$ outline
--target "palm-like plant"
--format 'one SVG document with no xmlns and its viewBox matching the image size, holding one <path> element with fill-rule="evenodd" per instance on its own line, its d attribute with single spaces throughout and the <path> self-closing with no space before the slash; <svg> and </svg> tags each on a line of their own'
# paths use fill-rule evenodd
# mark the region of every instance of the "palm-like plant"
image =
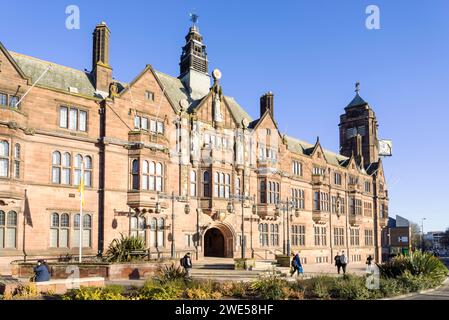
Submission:
<svg viewBox="0 0 449 320">
<path fill-rule="evenodd" d="M 396 278 L 401 276 L 407 272 L 408 273 L 413 276 L 425 276 L 432 280 L 439 282 L 443 281 L 448 274 L 448 270 L 440 259 L 429 253 L 418 251 L 409 253 L 409 255 L 401 255 L 394 258 L 390 261 L 379 266 L 382 275 L 391 278 Z"/>
<path fill-rule="evenodd" d="M 129 262 L 133 260 L 132 251 L 139 250 L 145 250 L 145 243 L 142 238 L 130 237 L 125 237 L 122 233 L 120 239 L 114 239 L 110 244 L 106 253 L 106 260 L 110 262 Z"/>
</svg>

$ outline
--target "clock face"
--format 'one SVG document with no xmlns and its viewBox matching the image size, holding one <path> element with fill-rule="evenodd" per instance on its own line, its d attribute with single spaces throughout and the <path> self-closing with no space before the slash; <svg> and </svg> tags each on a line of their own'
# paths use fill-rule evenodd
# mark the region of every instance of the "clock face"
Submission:
<svg viewBox="0 0 449 320">
<path fill-rule="evenodd" d="M 391 156 L 392 154 L 392 141 L 388 140 L 379 140 L 379 155 L 382 156 Z"/>
</svg>

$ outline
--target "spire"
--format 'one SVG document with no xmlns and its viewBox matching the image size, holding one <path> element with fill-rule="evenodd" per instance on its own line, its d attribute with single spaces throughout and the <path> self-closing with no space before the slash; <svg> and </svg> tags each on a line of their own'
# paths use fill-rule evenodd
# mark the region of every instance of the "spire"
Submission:
<svg viewBox="0 0 449 320">
<path fill-rule="evenodd" d="M 360 106 L 364 106 L 368 104 L 360 95 L 360 82 L 356 82 L 355 86 L 355 90 L 356 94 L 352 101 L 350 102 L 346 108 L 350 108 Z"/>
<path fill-rule="evenodd" d="M 180 58 L 180 75 L 179 77 L 184 84 L 190 91 L 191 98 L 195 100 L 204 97 L 209 92 L 210 86 L 210 77 L 208 73 L 208 60 L 206 50 L 206 45 L 203 44 L 203 39 L 197 26 L 199 18 L 198 14 L 190 14 L 192 24 L 186 37 L 185 38 L 186 43 L 182 49 L 182 54 Z"/>
</svg>

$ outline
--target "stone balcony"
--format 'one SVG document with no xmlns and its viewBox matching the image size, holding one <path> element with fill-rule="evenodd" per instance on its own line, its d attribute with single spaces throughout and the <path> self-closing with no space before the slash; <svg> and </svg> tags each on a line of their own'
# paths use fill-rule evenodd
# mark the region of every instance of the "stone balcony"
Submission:
<svg viewBox="0 0 449 320">
<path fill-rule="evenodd" d="M 318 224 L 323 224 L 328 222 L 329 220 L 329 214 L 328 212 L 318 211 L 313 211 L 312 216 L 313 221 Z"/>
<path fill-rule="evenodd" d="M 348 218 L 350 226 L 359 226 L 363 223 L 363 219 L 362 215 L 350 214 Z"/>
<path fill-rule="evenodd" d="M 313 174 L 312 177 L 312 184 L 315 185 L 319 185 L 323 184 L 327 182 L 327 176 L 325 175 L 319 175 Z"/>
<path fill-rule="evenodd" d="M 128 191 L 127 198 L 127 204 L 129 207 L 137 209 L 142 210 L 142 208 L 146 208 L 148 210 L 154 210 L 156 206 L 157 201 L 158 201 L 157 197 L 157 193 L 153 192 L 133 191 Z M 166 202 L 165 200 L 161 200 L 161 207 L 163 208 L 167 207 Z"/>
</svg>

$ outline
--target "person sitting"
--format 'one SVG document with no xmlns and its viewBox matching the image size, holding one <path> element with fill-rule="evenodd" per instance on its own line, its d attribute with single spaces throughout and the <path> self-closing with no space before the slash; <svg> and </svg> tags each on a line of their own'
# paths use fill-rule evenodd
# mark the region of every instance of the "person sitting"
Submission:
<svg viewBox="0 0 449 320">
<path fill-rule="evenodd" d="M 34 280 L 36 282 L 43 282 L 50 281 L 50 271 L 48 265 L 42 260 L 38 260 L 37 266 L 35 268 L 34 266 L 34 271 L 35 275 Z"/>
</svg>

